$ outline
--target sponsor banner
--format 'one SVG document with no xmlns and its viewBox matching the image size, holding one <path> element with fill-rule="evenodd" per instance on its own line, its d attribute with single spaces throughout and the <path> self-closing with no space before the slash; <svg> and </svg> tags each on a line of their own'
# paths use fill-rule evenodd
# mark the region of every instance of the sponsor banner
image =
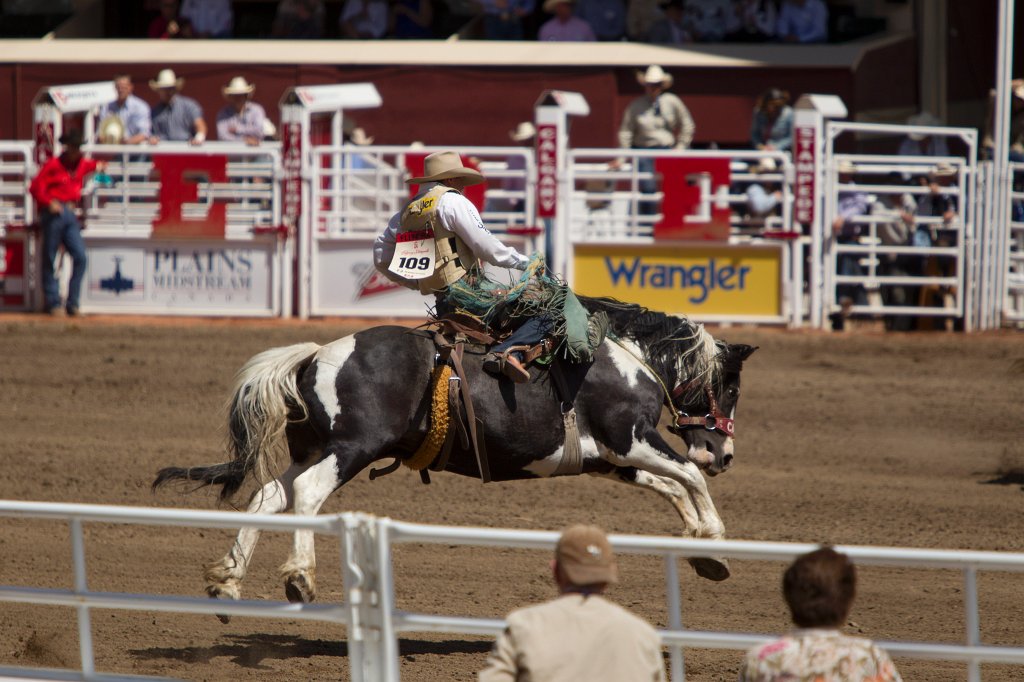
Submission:
<svg viewBox="0 0 1024 682">
<path fill-rule="evenodd" d="M 317 244 L 314 277 L 315 296 L 311 310 L 312 314 L 377 315 L 408 317 L 425 317 L 428 309 L 434 307 L 434 297 L 422 295 L 419 291 L 402 286 L 388 279 L 373 266 L 372 241 L 363 242 L 324 240 Z M 514 281 L 522 272 L 488 266 L 484 269 L 492 279 L 502 283 Z M 524 240 L 517 237 L 501 236 L 502 241 L 522 251 Z"/>
<path fill-rule="evenodd" d="M 48 93 L 53 102 L 61 112 L 78 111 L 86 111 L 95 107 L 100 106 L 115 100 L 117 96 L 116 90 L 112 80 L 98 82 L 56 86 L 49 88 Z"/>
<path fill-rule="evenodd" d="M 538 179 L 536 187 L 537 218 L 552 218 L 556 216 L 558 191 L 557 176 L 558 163 L 557 126 L 552 124 L 538 124 L 536 138 L 536 155 L 538 174 Z"/>
<path fill-rule="evenodd" d="M 813 223 L 815 210 L 816 156 L 816 127 L 812 125 L 802 125 L 794 127 L 794 138 L 793 155 L 795 167 L 794 194 L 794 202 L 793 215 L 796 222 L 806 225 Z"/>
<path fill-rule="evenodd" d="M 184 244 L 179 242 L 149 242 L 118 245 L 87 239 L 88 261 L 82 304 L 88 309 L 151 308 L 154 313 L 166 312 L 170 309 L 208 310 L 223 314 L 258 311 L 271 312 L 273 307 L 272 277 L 273 247 L 253 244 L 238 245 L 222 242 Z"/>
<path fill-rule="evenodd" d="M 782 315 L 781 279 L 782 275 L 782 253 L 779 245 L 722 245 L 703 243 L 686 243 L 670 246 L 576 245 L 574 255 L 574 291 L 587 296 L 609 296 L 663 312 L 696 316 L 746 316 L 773 317 Z"/>
</svg>

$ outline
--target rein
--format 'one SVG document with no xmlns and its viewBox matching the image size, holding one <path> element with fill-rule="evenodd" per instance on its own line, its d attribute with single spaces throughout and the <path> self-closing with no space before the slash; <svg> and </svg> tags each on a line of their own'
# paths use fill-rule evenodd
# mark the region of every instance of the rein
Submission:
<svg viewBox="0 0 1024 682">
<path fill-rule="evenodd" d="M 680 429 L 697 428 L 704 428 L 710 431 L 717 431 L 729 437 L 735 437 L 735 420 L 722 414 L 710 386 L 705 385 L 704 389 L 709 405 L 709 412 L 703 416 L 692 416 L 675 408 L 674 400 L 692 387 L 694 380 L 679 384 L 670 391 L 660 376 L 646 361 L 616 339 L 610 338 L 617 345 L 633 357 L 655 377 L 662 389 L 665 396 L 665 403 L 673 415 L 673 427 Z"/>
</svg>

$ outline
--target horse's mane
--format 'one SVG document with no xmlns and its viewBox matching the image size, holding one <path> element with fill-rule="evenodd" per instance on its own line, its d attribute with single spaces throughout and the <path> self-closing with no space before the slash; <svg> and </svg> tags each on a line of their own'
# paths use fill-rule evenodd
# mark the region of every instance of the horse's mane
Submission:
<svg viewBox="0 0 1024 682">
<path fill-rule="evenodd" d="M 689 402 L 702 395 L 704 386 L 714 386 L 720 381 L 722 370 L 722 356 L 719 343 L 699 324 L 684 316 L 675 316 L 651 310 L 641 305 L 623 302 L 613 298 L 577 296 L 590 313 L 602 311 L 608 316 L 610 329 L 613 336 L 633 341 L 641 348 L 648 364 L 663 377 L 672 381 L 684 377 L 691 381 L 686 398 Z"/>
</svg>

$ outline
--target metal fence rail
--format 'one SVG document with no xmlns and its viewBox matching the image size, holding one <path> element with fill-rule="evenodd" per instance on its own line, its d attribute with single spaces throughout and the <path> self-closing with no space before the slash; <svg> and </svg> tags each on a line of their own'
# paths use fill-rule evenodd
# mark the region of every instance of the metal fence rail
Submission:
<svg viewBox="0 0 1024 682">
<path fill-rule="evenodd" d="M 409 543 L 552 550 L 559 536 L 556 532 L 436 526 L 403 522 L 357 513 L 310 517 L 91 505 L 0 501 L 0 516 L 68 521 L 71 532 L 74 588 L 69 590 L 0 585 L 0 601 L 72 607 L 78 611 L 81 671 L 77 676 L 67 670 L 51 674 L 47 679 L 121 680 L 134 678 L 96 673 L 92 646 L 91 609 L 103 608 L 317 620 L 347 625 L 351 678 L 356 682 L 399 681 L 398 635 L 405 632 L 437 632 L 488 636 L 497 634 L 505 627 L 501 619 L 445 616 L 400 611 L 396 607 L 392 550 L 396 544 Z M 226 601 L 181 597 L 89 591 L 86 579 L 85 537 L 81 528 L 85 522 L 122 523 L 234 529 L 244 526 L 280 531 L 307 530 L 339 538 L 347 603 L 314 605 L 264 601 Z M 977 575 L 979 571 L 1024 572 L 1024 553 L 848 546 L 839 548 L 860 565 L 958 570 L 964 574 L 965 637 L 962 645 L 887 640 L 878 643 L 896 656 L 966 662 L 970 682 L 980 681 L 980 663 L 1024 664 L 1024 643 L 1018 646 L 991 646 L 981 643 Z M 680 558 L 711 555 L 743 560 L 784 561 L 816 548 L 816 544 L 736 541 L 719 541 L 613 534 L 610 540 L 618 553 L 662 556 L 664 563 L 670 627 L 660 630 L 662 643 L 670 649 L 673 681 L 684 681 L 683 647 L 744 649 L 772 638 L 767 635 L 738 632 L 711 632 L 687 629 L 682 624 L 680 583 L 677 565 Z M 0 668 L 0 675 L 40 675 L 39 671 Z"/>
</svg>

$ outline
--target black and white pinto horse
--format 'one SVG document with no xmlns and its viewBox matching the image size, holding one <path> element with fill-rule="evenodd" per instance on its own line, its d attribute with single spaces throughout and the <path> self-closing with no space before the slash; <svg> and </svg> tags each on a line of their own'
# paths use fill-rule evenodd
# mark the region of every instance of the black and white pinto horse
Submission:
<svg viewBox="0 0 1024 682">
<path fill-rule="evenodd" d="M 152 487 L 179 480 L 221 486 L 221 500 L 234 495 L 249 477 L 259 486 L 250 499 L 247 512 L 316 515 L 328 496 L 378 460 L 410 456 L 428 433 L 432 375 L 438 350 L 429 335 L 397 326 L 379 326 L 322 345 L 307 343 L 271 349 L 254 356 L 239 372 L 229 406 L 229 446 L 233 460 L 218 465 L 161 469 Z M 606 299 L 582 299 L 587 308 L 609 313 L 611 334 L 597 350 L 590 365 L 563 363 L 566 384 L 574 392 L 582 454 L 582 473 L 650 489 L 669 501 L 683 520 L 685 537 L 724 539 L 724 528 L 700 471 L 715 475 L 728 469 L 734 457 L 733 428 L 743 362 L 756 348 L 717 341 L 698 323 Z M 565 449 L 565 433 L 557 389 L 548 372 L 533 368 L 531 382 L 519 385 L 481 371 L 481 355 L 466 354 L 463 361 L 477 417 L 485 424 L 483 438 L 493 481 L 553 476 Z M 206 569 L 207 592 L 211 597 L 238 599 L 260 530 L 243 527 L 227 555 Z M 315 557 L 312 531 L 297 531 L 290 557 L 280 569 L 288 600 L 310 602 L 315 596 Z M 480 478 L 476 455 L 457 440 L 444 470 Z M 710 557 L 690 560 L 699 575 L 719 581 L 730 575 L 726 562 Z M 676 417 L 669 429 L 683 438 L 688 450 L 680 455 L 657 430 L 664 407 Z M 291 464 L 275 476 L 275 460 L 286 445 Z"/>
</svg>

